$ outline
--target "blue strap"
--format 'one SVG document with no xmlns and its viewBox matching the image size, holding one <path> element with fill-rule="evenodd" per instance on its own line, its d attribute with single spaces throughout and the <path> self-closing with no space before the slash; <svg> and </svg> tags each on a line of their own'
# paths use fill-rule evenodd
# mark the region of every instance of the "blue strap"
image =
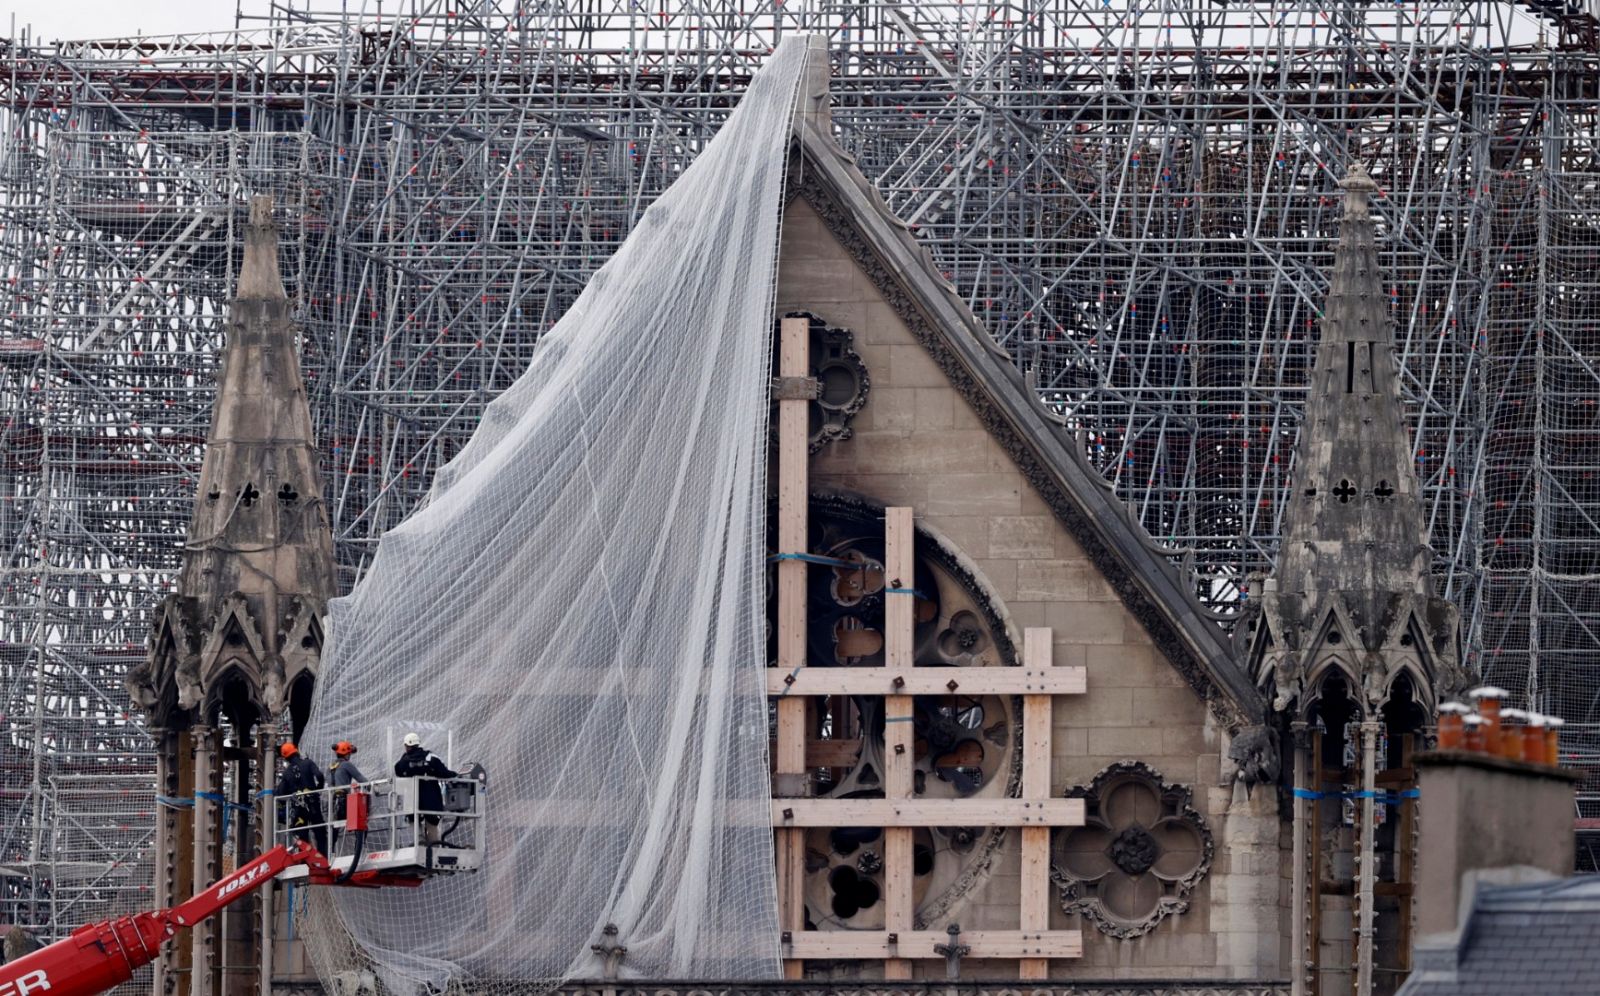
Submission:
<svg viewBox="0 0 1600 996">
<path fill-rule="evenodd" d="M 171 797 L 158 794 L 155 798 L 158 804 L 172 808 L 193 808 L 194 804 L 193 798 Z"/>
<path fill-rule="evenodd" d="M 858 562 L 806 553 L 777 553 L 768 556 L 768 562 L 795 561 L 826 566 L 853 568 L 860 568 L 864 569 L 870 566 L 868 563 Z"/>
<path fill-rule="evenodd" d="M 927 596 L 916 589 L 912 588 L 897 588 L 891 587 L 883 589 L 886 594 L 907 594 L 919 599 L 928 600 Z"/>
<path fill-rule="evenodd" d="M 769 555 L 768 562 L 789 561 L 797 561 L 828 566 L 862 569 L 875 566 L 870 564 L 805 553 L 778 553 Z M 888 594 L 908 594 L 920 599 L 929 600 L 926 595 L 913 588 L 904 588 L 890 587 L 883 590 Z"/>
<path fill-rule="evenodd" d="M 1342 799 L 1362 800 L 1370 798 L 1387 805 L 1397 805 L 1405 800 L 1420 798 L 1420 793 L 1416 787 L 1397 792 L 1382 790 L 1376 790 L 1369 792 L 1365 790 L 1345 791 L 1318 791 L 1295 787 L 1292 792 L 1295 798 L 1311 800 Z"/>
<path fill-rule="evenodd" d="M 221 834 L 225 838 L 230 830 L 233 810 L 252 812 L 252 807 L 246 804 L 231 802 L 221 793 L 206 791 L 197 791 L 194 797 L 189 799 L 173 799 L 169 797 L 158 797 L 159 802 L 181 808 L 192 808 L 197 800 L 201 799 L 218 804 L 223 808 Z"/>
</svg>

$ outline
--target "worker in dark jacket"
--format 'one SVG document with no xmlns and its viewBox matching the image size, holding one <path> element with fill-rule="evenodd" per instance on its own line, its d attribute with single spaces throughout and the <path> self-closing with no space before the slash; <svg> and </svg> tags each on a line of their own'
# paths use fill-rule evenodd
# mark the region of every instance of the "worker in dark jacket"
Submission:
<svg viewBox="0 0 1600 996">
<path fill-rule="evenodd" d="M 405 751 L 393 767 L 396 777 L 419 778 L 423 779 L 418 786 L 418 807 L 423 813 L 432 813 L 423 817 L 427 844 L 439 842 L 438 825 L 440 821 L 439 813 L 443 807 L 442 793 L 437 779 L 454 778 L 458 777 L 457 773 L 445 765 L 443 761 L 423 748 L 419 734 L 412 732 L 406 735 L 403 741 Z"/>
<path fill-rule="evenodd" d="M 281 745 L 280 754 L 286 764 L 275 789 L 275 797 L 286 807 L 288 825 L 298 828 L 295 836 L 314 843 L 320 853 L 328 854 L 326 827 L 320 793 L 326 783 L 318 766 L 299 752 L 296 745 L 292 742 Z"/>
</svg>

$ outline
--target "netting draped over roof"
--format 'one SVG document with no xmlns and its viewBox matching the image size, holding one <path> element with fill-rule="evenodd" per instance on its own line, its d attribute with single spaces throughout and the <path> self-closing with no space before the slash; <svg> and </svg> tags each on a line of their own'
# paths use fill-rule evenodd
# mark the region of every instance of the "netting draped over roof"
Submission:
<svg viewBox="0 0 1600 996">
<path fill-rule="evenodd" d="M 796 37 L 779 48 L 715 139 L 666 193 L 542 343 L 528 371 L 490 407 L 470 443 L 438 476 L 428 504 L 384 538 L 371 569 L 350 597 L 333 602 L 331 647 L 322 669 L 307 744 L 356 739 L 367 777 L 387 776 L 402 732 L 420 728 L 426 746 L 455 763 L 481 762 L 489 772 L 487 868 L 411 890 L 340 890 L 335 900 L 340 937 L 310 940 L 322 974 L 369 968 L 391 992 L 461 983 L 538 984 L 602 974 L 594 945 L 606 924 L 617 924 L 624 976 L 766 979 L 779 969 L 764 695 L 764 507 L 773 294 L 787 147 L 806 42 Z"/>
</svg>

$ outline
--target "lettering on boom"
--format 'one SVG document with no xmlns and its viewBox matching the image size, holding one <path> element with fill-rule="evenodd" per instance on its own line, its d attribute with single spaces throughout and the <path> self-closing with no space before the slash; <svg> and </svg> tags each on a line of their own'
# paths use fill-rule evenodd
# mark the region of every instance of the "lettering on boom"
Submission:
<svg viewBox="0 0 1600 996">
<path fill-rule="evenodd" d="M 265 865 L 257 865 L 239 876 L 225 883 L 219 887 L 215 898 L 219 901 L 231 894 L 250 885 L 263 873 Z M 24 996 L 20 992 L 17 996 Z M 0 996 L 6 996 L 3 992 Z"/>
<path fill-rule="evenodd" d="M 42 970 L 36 970 L 24 974 L 14 980 L 8 981 L 0 980 L 0 996 L 28 996 L 29 993 L 46 991 L 52 988 L 46 972 Z"/>
</svg>

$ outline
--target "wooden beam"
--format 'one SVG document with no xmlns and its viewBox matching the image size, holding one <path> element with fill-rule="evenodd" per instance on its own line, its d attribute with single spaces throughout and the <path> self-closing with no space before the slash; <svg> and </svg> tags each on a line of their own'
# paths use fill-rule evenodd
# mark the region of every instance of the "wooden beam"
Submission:
<svg viewBox="0 0 1600 996">
<path fill-rule="evenodd" d="M 1051 794 L 1053 699 L 1049 694 L 1029 693 L 1023 697 L 1023 750 L 1022 797 L 1031 800 L 1048 800 Z M 1048 930 L 1050 882 L 1049 871 L 1050 828 L 1040 826 L 1025 826 L 1021 835 L 1020 924 L 1023 931 L 1040 932 Z M 1053 634 L 1049 628 L 1027 628 L 1024 633 L 1024 669 L 1041 674 L 1052 672 Z M 1019 963 L 1019 979 L 1040 980 L 1049 978 L 1048 958 L 1023 958 Z"/>
<path fill-rule="evenodd" d="M 778 402 L 778 543 L 780 553 L 804 553 L 807 549 L 809 490 L 808 465 L 809 402 L 802 398 L 784 398 Z M 806 597 L 806 563 L 794 559 L 778 562 L 777 665 L 786 675 L 805 666 L 807 610 Z M 797 795 L 803 790 L 805 778 L 808 699 L 784 699 L 777 704 L 777 741 L 774 787 L 778 794 Z M 776 838 L 780 924 L 783 931 L 804 930 L 804 830 L 779 829 Z M 780 323 L 779 374 L 783 377 L 809 377 L 809 319 L 785 317 Z M 785 979 L 802 978 L 804 965 L 791 959 L 784 964 Z"/>
<path fill-rule="evenodd" d="M 942 959 L 934 947 L 949 943 L 949 936 L 944 930 L 906 932 L 837 930 L 833 931 L 806 931 L 790 934 L 791 939 L 783 946 L 783 957 L 803 959 Z M 1082 957 L 1082 939 L 1080 930 L 1034 931 L 981 930 L 960 933 L 959 942 L 972 950 L 964 957 L 1021 959 L 1078 958 Z"/>
<path fill-rule="evenodd" d="M 885 668 L 901 675 L 914 671 L 914 597 L 906 592 L 915 587 L 913 511 L 908 507 L 892 507 L 885 510 Z M 885 696 L 885 801 L 902 805 L 914 800 L 914 732 L 912 695 L 903 693 Z M 914 920 L 914 857 L 912 824 L 885 824 L 885 914 L 887 931 L 910 933 Z M 903 980 L 912 978 L 912 966 L 909 960 L 891 957 L 884 964 L 884 979 Z"/>
<path fill-rule="evenodd" d="M 964 695 L 1036 695 L 1041 696 L 1079 694 L 1086 692 L 1086 667 L 1042 669 L 1024 667 L 936 667 L 920 668 L 826 667 L 804 668 L 793 674 L 780 668 L 768 668 L 767 689 L 769 695 L 782 697 L 838 695 L 941 695 L 958 693 Z"/>
<path fill-rule="evenodd" d="M 808 768 L 838 767 L 851 767 L 858 763 L 863 741 L 859 738 L 833 740 L 829 739 L 807 739 L 805 750 L 806 764 Z M 776 755 L 776 744 L 772 743 L 771 747 L 772 755 Z"/>
<path fill-rule="evenodd" d="M 1068 827 L 1084 825 L 1084 803 L 1082 799 L 1029 800 L 1012 798 L 829 799 L 773 799 L 773 825 L 781 827 L 868 827 L 907 828 L 945 826 L 1002 826 Z"/>
</svg>

